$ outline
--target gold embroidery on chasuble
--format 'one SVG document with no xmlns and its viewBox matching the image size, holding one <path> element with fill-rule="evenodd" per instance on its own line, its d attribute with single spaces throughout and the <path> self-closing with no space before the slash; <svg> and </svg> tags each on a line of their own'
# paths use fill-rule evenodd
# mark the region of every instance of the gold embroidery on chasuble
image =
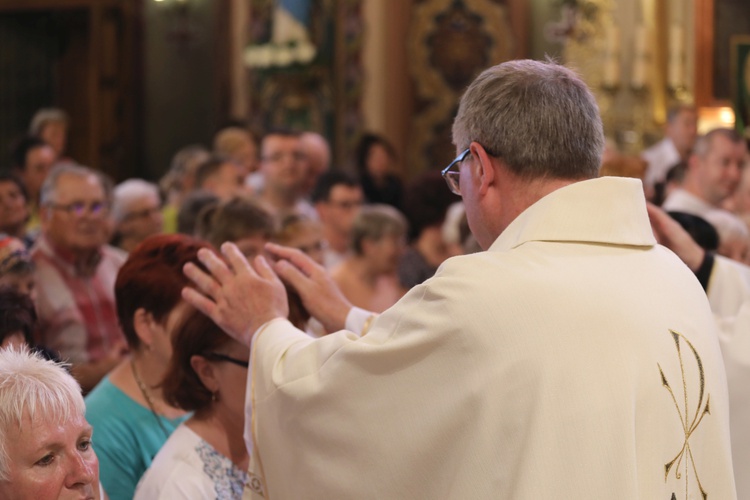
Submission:
<svg viewBox="0 0 750 500">
<path fill-rule="evenodd" d="M 699 426 L 705 415 L 710 414 L 710 395 L 705 392 L 705 383 L 703 363 L 697 351 L 690 341 L 681 334 L 672 330 L 668 330 L 675 343 L 680 369 L 681 385 L 677 385 L 680 381 L 673 378 L 670 382 L 661 365 L 657 363 L 662 383 L 669 393 L 681 425 L 682 433 L 684 437 L 680 447 L 673 458 L 665 464 L 665 483 L 669 478 L 671 471 L 676 481 L 684 478 L 685 484 L 685 499 L 689 498 L 688 492 L 693 484 L 697 486 L 703 499 L 709 498 L 700 481 L 695 461 L 690 446 L 690 438 Z M 671 500 L 677 500 L 676 494 L 672 493 Z M 682 394 L 678 393 L 681 388 Z"/>
<path fill-rule="evenodd" d="M 246 487 L 248 489 L 253 493 L 261 497 L 265 497 L 264 493 L 263 486 L 261 478 L 251 471 L 249 471 L 249 481 Z"/>
</svg>

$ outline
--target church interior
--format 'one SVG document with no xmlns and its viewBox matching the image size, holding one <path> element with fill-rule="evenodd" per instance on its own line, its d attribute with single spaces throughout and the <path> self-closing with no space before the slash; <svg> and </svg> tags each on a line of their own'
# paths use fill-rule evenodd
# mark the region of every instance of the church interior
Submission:
<svg viewBox="0 0 750 500">
<path fill-rule="evenodd" d="M 275 21 L 274 0 L 1 0 L 0 5 L 0 110 L 0 141 L 4 148 L 27 127 L 33 112 L 44 107 L 58 107 L 70 113 L 69 155 L 79 162 L 102 170 L 119 180 L 131 177 L 160 178 L 176 150 L 188 144 L 209 144 L 214 133 L 227 123 L 246 123 L 257 135 L 274 126 L 317 131 L 331 141 L 335 168 L 351 169 L 356 141 L 365 132 L 381 133 L 395 146 L 398 172 L 406 178 L 448 163 L 455 155 L 449 132 L 460 94 L 477 73 L 487 67 L 513 58 L 553 58 L 579 71 L 598 98 L 607 137 L 624 153 L 635 154 L 660 139 L 670 104 L 691 103 L 698 109 L 701 131 L 720 125 L 743 127 L 748 114 L 747 62 L 750 10 L 741 0 L 405 0 L 326 0 L 302 3 L 306 30 L 301 35 L 311 53 L 297 60 L 297 35 Z"/>
<path fill-rule="evenodd" d="M 158 498 L 347 498 L 750 498 L 750 167 L 750 0 L 0 0 L 0 498 L 52 498 L 33 491 L 78 491 L 65 497 L 151 500 Z"/>
</svg>

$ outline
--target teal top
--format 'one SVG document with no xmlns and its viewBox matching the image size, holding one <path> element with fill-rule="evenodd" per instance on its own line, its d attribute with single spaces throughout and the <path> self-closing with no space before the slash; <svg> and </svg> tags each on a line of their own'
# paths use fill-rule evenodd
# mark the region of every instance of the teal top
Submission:
<svg viewBox="0 0 750 500">
<path fill-rule="evenodd" d="M 111 500 L 132 500 L 137 483 L 167 439 L 164 428 L 171 434 L 189 415 L 174 419 L 157 416 L 148 408 L 139 404 L 110 382 L 109 377 L 105 377 L 86 398 L 86 418 L 94 430 L 92 442 L 100 463 L 100 480 L 106 492 Z M 164 429 L 159 425 L 157 418 L 162 422 Z"/>
</svg>

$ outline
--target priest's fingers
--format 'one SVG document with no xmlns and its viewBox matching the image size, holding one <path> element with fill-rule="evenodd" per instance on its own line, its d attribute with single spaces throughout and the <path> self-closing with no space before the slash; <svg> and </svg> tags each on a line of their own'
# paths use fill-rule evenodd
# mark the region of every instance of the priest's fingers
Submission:
<svg viewBox="0 0 750 500">
<path fill-rule="evenodd" d="M 212 299 L 216 299 L 220 289 L 219 283 L 210 275 L 205 272 L 192 262 L 187 262 L 183 268 L 183 272 L 196 286 L 201 292 Z"/>
<path fill-rule="evenodd" d="M 187 263 L 183 269 L 185 275 L 199 288 L 183 287 L 181 294 L 184 300 L 213 320 L 218 325 L 224 329 L 223 320 L 220 308 L 217 303 L 222 297 L 222 290 L 220 285 L 210 276 L 204 272 L 193 263 Z"/>
<path fill-rule="evenodd" d="M 211 250 L 204 248 L 198 251 L 198 260 L 204 265 L 219 284 L 223 284 L 231 280 L 233 273 L 222 259 Z"/>
<path fill-rule="evenodd" d="M 236 274 L 245 271 L 252 271 L 252 267 L 248 262 L 244 255 L 234 243 L 230 242 L 225 242 L 221 247 L 222 254 L 226 257 L 227 261 Z"/>
<path fill-rule="evenodd" d="M 296 266 L 287 260 L 279 260 L 273 264 L 274 269 L 279 276 L 296 290 L 302 296 L 304 296 L 306 291 L 314 284 L 310 277 L 304 273 Z"/>
<path fill-rule="evenodd" d="M 196 290 L 190 287 L 184 287 L 181 292 L 182 298 L 188 303 L 216 322 L 215 316 L 217 307 L 214 302 Z"/>
<path fill-rule="evenodd" d="M 248 346 L 251 345 L 253 334 L 258 327 L 247 319 L 248 315 L 245 311 L 238 309 L 236 305 L 230 303 L 224 299 L 225 295 L 222 295 L 222 298 L 215 302 L 209 299 L 196 290 L 188 287 L 182 289 L 182 295 L 183 299 L 207 316 L 226 333 L 238 341 Z"/>
<path fill-rule="evenodd" d="M 197 285 L 197 290 L 185 290 L 182 295 L 186 300 L 212 319 L 221 328 L 235 339 L 249 346 L 255 331 L 265 323 L 276 318 L 288 316 L 288 310 L 286 293 L 283 285 L 270 269 L 263 270 L 263 276 L 258 274 L 234 245 L 228 243 L 222 249 L 232 270 L 216 255 L 199 253 L 199 257 L 213 275 L 221 277 L 217 281 L 194 264 L 185 264 L 185 274 Z"/>
<path fill-rule="evenodd" d="M 305 275 L 310 276 L 317 274 L 325 273 L 325 269 L 321 266 L 305 253 L 297 249 L 283 246 L 271 243 L 267 243 L 265 247 L 270 253 L 279 258 L 287 260 L 303 272 Z"/>
<path fill-rule="evenodd" d="M 256 271 L 260 278 L 276 282 L 283 286 L 279 278 L 269 264 L 265 257 L 261 255 L 259 255 L 254 258 L 253 265 L 255 271 Z"/>
<path fill-rule="evenodd" d="M 314 272 L 312 276 L 307 275 L 291 262 L 284 260 L 280 260 L 273 266 L 277 273 L 298 292 L 306 309 L 319 321 L 325 326 L 328 331 L 336 331 L 344 328 L 347 315 L 352 305 L 344 296 L 336 284 L 324 270 Z"/>
<path fill-rule="evenodd" d="M 193 263 L 187 263 L 183 269 L 185 275 L 196 285 L 197 289 L 188 287 L 184 287 L 181 295 L 187 302 L 211 318 L 214 322 L 225 330 L 231 335 L 233 330 L 226 323 L 223 310 L 220 304 L 226 304 L 226 294 L 222 286 Z"/>
</svg>

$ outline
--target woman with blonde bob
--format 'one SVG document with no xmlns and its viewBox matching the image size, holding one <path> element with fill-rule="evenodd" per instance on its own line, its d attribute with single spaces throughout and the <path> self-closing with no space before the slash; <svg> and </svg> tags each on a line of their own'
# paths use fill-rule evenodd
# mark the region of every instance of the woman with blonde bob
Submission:
<svg viewBox="0 0 750 500">
<path fill-rule="evenodd" d="M 47 360 L 25 347 L 0 349 L 0 498 L 7 500 L 43 500 L 81 498 L 98 500 L 104 496 L 100 489 L 98 460 L 91 443 L 92 428 L 85 419 L 85 407 L 79 384 L 60 364 Z"/>
</svg>

